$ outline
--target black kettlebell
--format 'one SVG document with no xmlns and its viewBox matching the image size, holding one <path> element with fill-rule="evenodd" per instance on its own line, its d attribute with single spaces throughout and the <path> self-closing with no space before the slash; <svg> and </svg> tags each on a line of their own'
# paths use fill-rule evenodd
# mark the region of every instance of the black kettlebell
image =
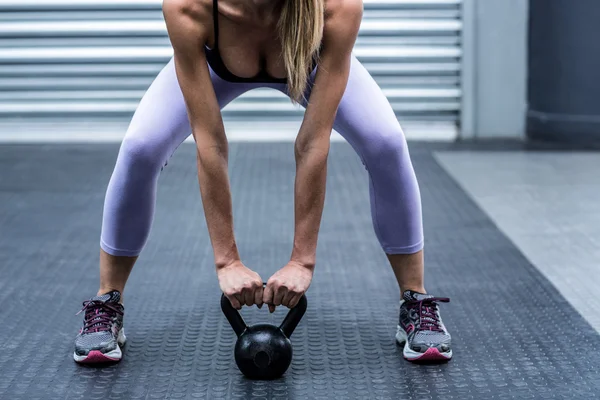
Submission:
<svg viewBox="0 0 600 400">
<path fill-rule="evenodd" d="M 306 311 L 307 305 L 307 298 L 303 295 L 296 307 L 292 308 L 288 313 L 279 327 L 269 324 L 257 324 L 248 326 L 238 311 L 234 309 L 228 299 L 222 294 L 221 301 L 221 309 L 238 337 L 234 352 L 235 359 L 239 369 L 247 378 L 264 380 L 275 379 L 283 375 L 291 363 L 293 351 L 290 337 Z"/>
</svg>

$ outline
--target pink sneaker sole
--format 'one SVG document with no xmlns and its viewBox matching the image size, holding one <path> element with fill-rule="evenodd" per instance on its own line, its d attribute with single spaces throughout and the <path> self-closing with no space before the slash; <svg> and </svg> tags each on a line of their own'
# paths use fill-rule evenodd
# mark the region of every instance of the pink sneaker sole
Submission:
<svg viewBox="0 0 600 400">
<path fill-rule="evenodd" d="M 445 355 L 439 352 L 437 348 L 430 348 L 424 353 L 417 357 L 413 358 L 404 357 L 409 361 L 447 361 L 453 358 L 449 355 Z"/>
<path fill-rule="evenodd" d="M 111 363 L 118 362 L 122 359 L 118 358 L 115 358 L 107 356 L 101 352 L 97 350 L 93 350 L 89 352 L 86 358 L 76 362 L 83 364 Z"/>
</svg>

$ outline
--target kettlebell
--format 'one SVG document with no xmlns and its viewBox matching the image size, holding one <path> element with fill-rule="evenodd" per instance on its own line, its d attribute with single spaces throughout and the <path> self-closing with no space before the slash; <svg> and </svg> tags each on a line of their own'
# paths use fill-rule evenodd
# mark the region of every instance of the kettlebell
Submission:
<svg viewBox="0 0 600 400">
<path fill-rule="evenodd" d="M 221 309 L 238 337 L 235 346 L 234 353 L 236 364 L 241 372 L 250 379 L 267 380 L 279 378 L 285 373 L 291 363 L 293 350 L 290 338 L 305 312 L 307 307 L 307 301 L 304 294 L 296 306 L 290 310 L 279 327 L 269 324 L 257 324 L 248 326 L 238 311 L 234 308 L 226 297 L 222 294 L 221 301 Z"/>
</svg>

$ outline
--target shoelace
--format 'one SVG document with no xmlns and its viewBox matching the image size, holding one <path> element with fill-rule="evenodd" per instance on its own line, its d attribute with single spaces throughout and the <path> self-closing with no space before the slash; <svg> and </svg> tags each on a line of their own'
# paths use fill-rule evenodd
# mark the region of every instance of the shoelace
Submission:
<svg viewBox="0 0 600 400">
<path fill-rule="evenodd" d="M 75 315 L 78 315 L 85 310 L 84 325 L 82 329 L 82 333 L 110 331 L 113 318 L 117 315 L 123 315 L 123 311 L 109 303 L 98 300 L 90 300 L 83 302 L 83 308 Z"/>
<path fill-rule="evenodd" d="M 439 316 L 437 312 L 438 308 L 437 302 L 442 302 L 446 303 L 451 300 L 448 298 L 435 297 L 431 297 L 415 302 L 415 306 L 419 308 L 419 320 L 420 318 L 419 329 L 421 330 L 425 330 L 437 332 L 443 332 L 440 321 Z"/>
</svg>

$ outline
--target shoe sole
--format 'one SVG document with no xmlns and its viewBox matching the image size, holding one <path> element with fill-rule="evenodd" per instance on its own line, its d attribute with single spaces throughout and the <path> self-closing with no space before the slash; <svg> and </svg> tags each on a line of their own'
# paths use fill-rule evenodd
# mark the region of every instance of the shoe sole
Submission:
<svg viewBox="0 0 600 400">
<path fill-rule="evenodd" d="M 90 351 L 87 355 L 79 355 L 74 352 L 73 355 L 74 361 L 80 364 L 97 364 L 114 363 L 119 362 L 122 358 L 122 348 L 126 342 L 126 338 L 124 332 L 124 328 L 120 330 L 117 340 L 117 348 L 109 352 L 104 353 L 99 350 L 94 350 Z"/>
<path fill-rule="evenodd" d="M 441 352 L 436 348 L 432 347 L 422 354 L 411 349 L 408 344 L 406 332 L 398 325 L 395 338 L 398 345 L 403 346 L 403 356 L 407 361 L 416 362 L 442 362 L 449 361 L 452 357 L 452 350 L 445 352 Z"/>
</svg>

